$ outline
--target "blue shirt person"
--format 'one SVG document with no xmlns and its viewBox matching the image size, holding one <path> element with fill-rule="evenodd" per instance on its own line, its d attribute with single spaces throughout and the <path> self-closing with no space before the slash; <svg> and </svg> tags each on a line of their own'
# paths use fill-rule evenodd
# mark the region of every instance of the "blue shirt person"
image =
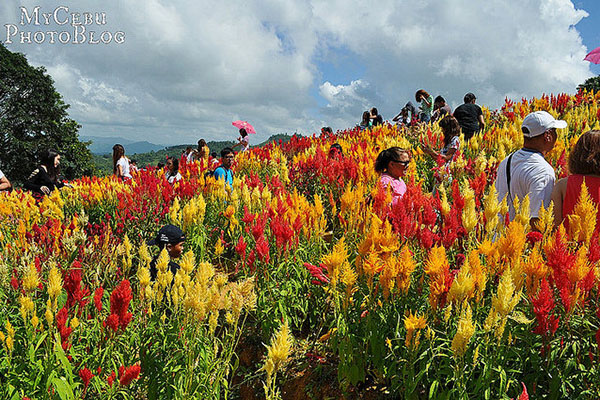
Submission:
<svg viewBox="0 0 600 400">
<path fill-rule="evenodd" d="M 221 152 L 221 165 L 215 169 L 214 174 L 215 179 L 219 180 L 220 179 L 224 180 L 231 188 L 233 184 L 233 173 L 230 169 L 234 158 L 234 154 L 232 149 L 226 146 Z"/>
</svg>

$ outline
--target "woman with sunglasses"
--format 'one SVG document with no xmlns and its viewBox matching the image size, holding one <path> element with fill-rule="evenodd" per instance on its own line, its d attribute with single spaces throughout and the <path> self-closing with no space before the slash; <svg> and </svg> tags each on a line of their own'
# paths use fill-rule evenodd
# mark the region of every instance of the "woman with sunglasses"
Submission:
<svg viewBox="0 0 600 400">
<path fill-rule="evenodd" d="M 375 162 L 375 171 L 381 174 L 380 181 L 381 186 L 384 188 L 390 187 L 392 195 L 392 205 L 395 205 L 402 197 L 405 193 L 407 189 L 406 185 L 402 178 L 410 162 L 411 156 L 410 151 L 399 147 L 392 147 L 380 152 Z"/>
</svg>

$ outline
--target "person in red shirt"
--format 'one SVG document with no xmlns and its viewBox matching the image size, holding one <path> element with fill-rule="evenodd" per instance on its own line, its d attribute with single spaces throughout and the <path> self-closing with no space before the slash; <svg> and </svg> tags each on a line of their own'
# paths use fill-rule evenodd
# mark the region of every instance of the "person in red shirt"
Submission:
<svg viewBox="0 0 600 400">
<path fill-rule="evenodd" d="M 555 227 L 564 222 L 566 228 L 568 228 L 568 215 L 572 214 L 575 206 L 579 199 L 583 183 L 585 182 L 589 195 L 597 207 L 600 202 L 600 130 L 592 130 L 585 133 L 580 137 L 569 155 L 568 163 L 568 167 L 570 175 L 557 181 L 554 187 L 551 198 L 554 205 L 554 217 Z M 600 227 L 600 213 L 596 212 L 596 228 Z"/>
</svg>

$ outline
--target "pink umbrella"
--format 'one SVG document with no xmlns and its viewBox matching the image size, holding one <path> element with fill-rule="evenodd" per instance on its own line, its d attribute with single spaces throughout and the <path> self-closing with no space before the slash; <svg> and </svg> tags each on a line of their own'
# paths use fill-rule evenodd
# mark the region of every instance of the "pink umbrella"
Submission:
<svg viewBox="0 0 600 400">
<path fill-rule="evenodd" d="M 593 50 L 589 53 L 588 52 L 587 56 L 583 59 L 589 61 L 595 64 L 600 64 L 600 47 L 597 48 Z"/>
<path fill-rule="evenodd" d="M 245 129 L 248 134 L 255 134 L 256 132 L 252 125 L 249 122 L 239 120 L 237 121 L 232 122 L 232 125 L 239 129 Z"/>
</svg>

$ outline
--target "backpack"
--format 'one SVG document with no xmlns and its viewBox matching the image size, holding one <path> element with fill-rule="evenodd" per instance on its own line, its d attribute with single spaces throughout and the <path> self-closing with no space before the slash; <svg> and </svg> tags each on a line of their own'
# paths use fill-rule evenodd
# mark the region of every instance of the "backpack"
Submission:
<svg viewBox="0 0 600 400">
<path fill-rule="evenodd" d="M 217 179 L 216 175 L 215 175 L 217 170 L 220 168 L 224 169 L 221 165 L 219 166 L 213 170 L 207 170 L 204 174 L 205 179 L 209 177 L 213 177 L 213 178 Z M 231 175 L 233 178 L 233 171 L 230 170 Z"/>
</svg>

